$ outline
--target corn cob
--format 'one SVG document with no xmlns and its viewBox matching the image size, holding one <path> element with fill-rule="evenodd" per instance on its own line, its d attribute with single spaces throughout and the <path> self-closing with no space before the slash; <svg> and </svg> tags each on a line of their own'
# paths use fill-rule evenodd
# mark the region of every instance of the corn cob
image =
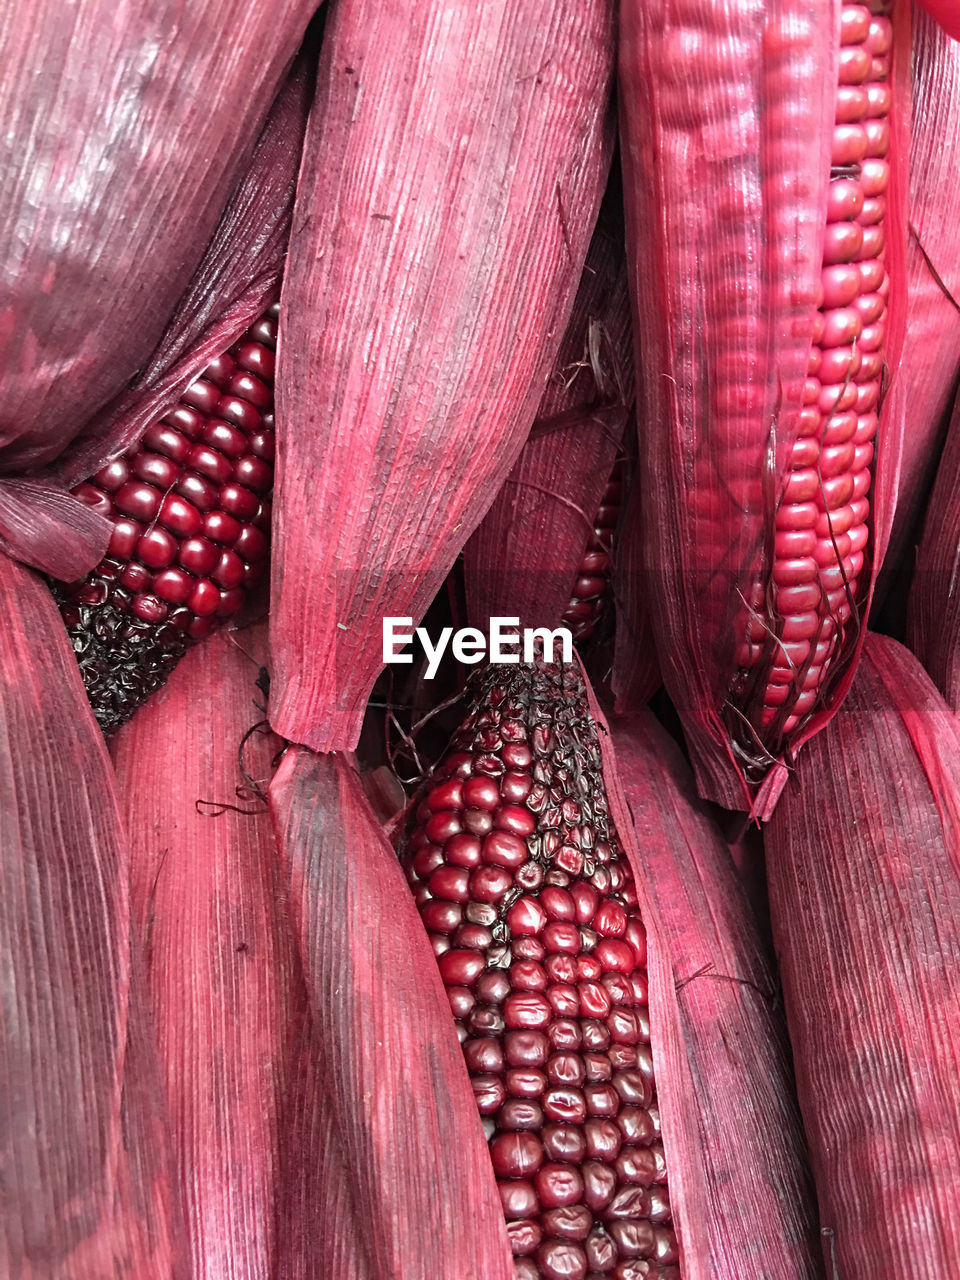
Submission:
<svg viewBox="0 0 960 1280">
<path fill-rule="evenodd" d="M 828 672 L 859 623 L 858 602 L 868 540 L 869 494 L 882 384 L 888 292 L 884 229 L 889 172 L 892 26 L 889 18 L 863 4 L 844 4 L 841 11 L 841 50 L 821 283 L 821 304 L 815 327 L 798 433 L 777 502 L 770 580 L 758 585 L 738 623 L 738 670 L 729 695 L 735 710 L 750 720 L 755 736 L 775 751 L 821 700 Z"/>
<path fill-rule="evenodd" d="M 657 299 L 637 353 L 642 365 L 641 472 L 644 478 L 644 572 L 665 682 L 680 713 L 703 796 L 767 814 L 786 778 L 785 760 L 833 714 L 852 678 L 876 567 L 886 546 L 899 457 L 903 404 L 895 387 L 884 405 L 886 460 L 873 458 L 888 363 L 897 366 L 904 314 L 904 148 L 896 146 L 905 109 L 906 44 L 904 11 L 884 3 L 807 6 L 793 0 L 708 6 L 627 0 L 620 25 L 625 187 L 635 311 L 643 316 Z M 703 164 L 702 179 L 688 189 L 679 174 Z M 696 62 L 682 74 L 681 63 L 693 48 Z"/>
<path fill-rule="evenodd" d="M 113 521 L 113 533 L 106 557 L 83 582 L 58 591 L 62 611 L 95 713 L 105 733 L 116 729 L 163 683 L 185 650 L 236 614 L 266 571 L 274 452 L 273 393 L 277 305 L 272 306 L 223 356 L 211 362 L 169 411 L 148 429 L 138 444 L 74 489 L 77 496 Z"/>
<path fill-rule="evenodd" d="M 593 534 L 586 548 L 571 594 L 570 602 L 562 617 L 563 624 L 569 627 L 575 640 L 581 642 L 591 637 L 606 608 L 612 564 L 614 536 L 623 496 L 623 462 L 617 461 L 595 517 Z"/>
<path fill-rule="evenodd" d="M 608 1274 L 623 1278 L 680 1275 L 661 1137 L 647 1012 L 646 935 L 637 911 L 637 889 L 607 809 L 598 743 L 578 670 L 540 664 L 491 668 L 481 679 L 478 701 L 419 800 L 401 858 L 439 963 L 484 1125 L 520 1280 L 556 1280 Z"/>
</svg>

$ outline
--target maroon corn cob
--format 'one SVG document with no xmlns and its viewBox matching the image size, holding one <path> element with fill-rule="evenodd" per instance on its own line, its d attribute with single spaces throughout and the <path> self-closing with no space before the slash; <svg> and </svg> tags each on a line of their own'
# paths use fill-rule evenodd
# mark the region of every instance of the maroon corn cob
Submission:
<svg viewBox="0 0 960 1280">
<path fill-rule="evenodd" d="M 477 705 L 422 794 L 402 859 L 438 959 L 486 1132 L 520 1280 L 679 1278 L 677 1243 L 672 1224 L 652 1065 L 647 1005 L 646 944 L 633 878 L 609 815 L 596 733 L 578 670 L 539 664 L 490 668 L 481 678 Z"/>
<path fill-rule="evenodd" d="M 886 4 L 879 0 L 869 5 L 844 4 L 841 11 L 841 49 L 821 287 L 822 299 L 813 337 L 798 433 L 776 511 L 771 584 L 758 584 L 741 621 L 740 670 L 734 680 L 730 699 L 736 707 L 760 707 L 756 733 L 775 746 L 807 717 L 821 699 L 824 681 L 852 626 L 858 626 L 857 599 L 868 539 L 869 493 L 884 366 L 884 345 L 889 284 L 885 263 L 884 224 L 889 174 L 892 28 Z"/>
<path fill-rule="evenodd" d="M 623 464 L 617 461 L 595 517 L 593 534 L 586 548 L 572 592 L 570 602 L 562 617 L 563 624 L 570 628 L 574 640 L 581 642 L 591 637 L 605 609 L 611 572 L 614 534 L 619 517 L 623 491 Z"/>
<path fill-rule="evenodd" d="M 139 443 L 73 492 L 115 522 L 107 556 L 83 582 L 58 589 L 61 607 L 95 713 L 105 733 L 117 728 L 162 684 L 187 647 L 233 616 L 266 572 L 274 451 L 273 392 L 277 305 L 272 307 L 184 391 L 178 403 L 146 431 Z"/>
</svg>

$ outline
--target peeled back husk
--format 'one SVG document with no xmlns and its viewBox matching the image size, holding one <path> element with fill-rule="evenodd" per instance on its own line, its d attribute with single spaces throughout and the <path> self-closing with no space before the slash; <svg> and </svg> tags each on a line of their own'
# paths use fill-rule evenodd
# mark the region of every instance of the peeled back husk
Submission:
<svg viewBox="0 0 960 1280">
<path fill-rule="evenodd" d="M 51 461 L 104 403 L 121 390 L 153 350 L 207 244 L 239 173 L 245 165 L 274 95 L 315 7 L 313 0 L 287 0 L 259 9 L 235 0 L 208 0 L 177 10 L 155 0 L 74 4 L 47 0 L 9 15 L 0 108 L 8 139 L 8 166 L 0 187 L 0 236 L 4 305 L 0 315 L 0 362 L 5 370 L 0 440 L 0 470 L 27 470 Z"/>
<path fill-rule="evenodd" d="M 275 728 L 287 738 L 320 750 L 349 749 L 357 743 L 367 697 L 382 666 L 382 619 L 387 616 L 420 618 L 513 464 L 537 411 L 571 308 L 608 173 L 612 142 L 613 7 L 609 0 L 547 4 L 540 0 L 426 2 L 407 12 L 362 0 L 346 0 L 329 15 L 301 175 L 282 308 L 277 390 L 278 463 L 271 628 Z"/>
<path fill-rule="evenodd" d="M 907 321 L 900 374 L 909 408 L 909 430 L 904 432 L 901 473 L 887 559 L 889 570 L 914 569 L 915 545 L 922 534 L 922 516 L 946 434 L 952 399 L 960 380 L 960 142 L 960 43 L 946 35 L 931 17 L 915 6 L 913 13 L 913 109 L 910 142 L 910 188 L 907 251 Z"/>
<path fill-rule="evenodd" d="M 675 743 L 647 711 L 636 717 L 615 717 L 600 737 L 608 796 L 627 853 L 633 865 L 648 942 L 651 1032 L 671 1193 L 680 1238 L 683 1280 L 741 1280 L 746 1275 L 811 1280 L 821 1276 L 816 1244 L 815 1201 L 797 1107 L 775 977 L 725 843 L 704 804 L 698 800 L 690 771 Z"/>
<path fill-rule="evenodd" d="M 0 1163 L 3 1173 L 3 1211 L 0 1215 L 0 1274 L 24 1280 L 48 1280 L 52 1276 L 83 1280 L 126 1275 L 144 1280 L 186 1280 L 188 1270 L 169 1165 L 168 1122 L 158 1106 L 156 1049 L 131 936 L 128 885 L 128 849 L 106 748 L 86 699 L 75 660 L 46 584 L 0 554 L 0 727 L 0 846 L 3 852 L 0 892 L 0 967 L 4 975 L 3 1047 L 0 1056 Z"/>
<path fill-rule="evenodd" d="M 854 1280 L 900 1275 L 926 1280 L 955 1275 L 960 1251 L 960 1095 L 960 1047 L 956 1034 L 960 1009 L 960 728 L 914 657 L 891 639 L 869 635 L 854 686 L 836 719 L 804 751 L 765 834 L 773 935 L 781 971 L 800 1102 L 814 1166 L 826 1273 Z"/>
</svg>

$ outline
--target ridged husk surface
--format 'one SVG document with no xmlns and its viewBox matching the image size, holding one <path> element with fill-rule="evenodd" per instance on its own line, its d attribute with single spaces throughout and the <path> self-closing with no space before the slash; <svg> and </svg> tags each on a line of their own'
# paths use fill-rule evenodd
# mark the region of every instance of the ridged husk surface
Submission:
<svg viewBox="0 0 960 1280">
<path fill-rule="evenodd" d="M 594 519 L 622 443 L 625 426 L 634 397 L 632 337 L 624 251 L 620 184 L 618 180 L 607 197 L 590 246 L 570 320 L 528 440 L 496 499 L 463 551 L 468 623 L 484 631 L 493 616 L 517 616 L 520 626 L 557 626 L 567 606 L 594 524 Z"/>
<path fill-rule="evenodd" d="M 195 1280 L 268 1280 L 276 1274 L 276 1210 L 280 1202 L 281 1107 L 287 1088 L 294 1017 L 302 1018 L 306 1000 L 290 933 L 280 911 L 274 837 L 264 793 L 280 743 L 265 727 L 259 662 L 266 657 L 265 626 L 215 636 L 187 656 L 161 694 L 111 741 L 118 791 L 131 840 L 131 915 L 146 961 L 150 1005 L 161 1051 L 163 1090 L 173 1138 L 178 1193 L 183 1204 Z"/>
<path fill-rule="evenodd" d="M 909 408 L 909 429 L 904 432 L 901 474 L 887 560 L 890 569 L 914 569 L 916 544 L 921 538 L 923 504 L 927 500 L 948 426 L 951 403 L 960 379 L 960 55 L 960 42 L 949 37 L 918 5 L 913 8 L 913 101 L 910 157 L 909 232 L 907 246 L 907 321 L 900 374 Z"/>
<path fill-rule="evenodd" d="M 909 602 L 908 619 L 908 642 L 954 712 L 960 711 L 960 592 L 957 587 L 960 568 L 960 403 L 959 399 L 954 408 L 944 450 L 938 465 L 916 564 Z"/>
<path fill-rule="evenodd" d="M 21 471 L 50 462 L 75 437 L 89 417 L 123 388 L 155 348 L 247 162 L 268 109 L 316 5 L 312 0 L 289 0 L 254 8 L 238 0 L 209 0 L 176 9 L 160 0 L 98 0 L 80 5 L 45 0 L 28 8 L 7 8 L 4 73 L 0 101 L 7 139 L 0 195 L 0 259 L 3 274 L 0 361 L 4 369 L 4 397 L 0 430 L 0 471 Z"/>
<path fill-rule="evenodd" d="M 49 592 L 43 582 L 0 555 L 0 849 L 0 969 L 4 975 L 2 1051 L 0 1055 L 0 1164 L 3 1188 L 0 1218 L 0 1274 L 22 1280 L 120 1280 L 185 1280 L 189 1273 L 179 1225 L 179 1204 L 170 1179 L 167 1120 L 159 1100 L 156 1049 L 144 1002 L 143 976 L 131 941 L 127 843 L 103 739 L 87 703 L 77 667 Z"/>
<path fill-rule="evenodd" d="M 774 938 L 779 958 L 800 1101 L 815 1173 L 826 1274 L 855 1280 L 908 1275 L 919 1280 L 939 1280 L 956 1274 L 960 1248 L 960 1093 L 960 1045 L 956 1033 L 960 1011 L 960 728 L 913 656 L 892 640 L 870 635 L 851 694 L 834 720 L 803 752 L 766 832 L 767 868 Z"/>
<path fill-rule="evenodd" d="M 512 1280 L 513 1269 L 486 1144 L 436 964 L 401 870 L 346 756 L 289 749 L 269 789 L 281 864 L 285 899 L 307 985 L 313 1038 L 304 1044 L 295 1090 L 290 1091 L 290 1140 L 323 1164 L 290 1165 L 285 1184 L 285 1248 L 295 1256 L 288 1274 L 313 1280 L 321 1256 L 324 1274 L 369 1280 L 456 1276 L 458 1280 Z M 297 1239 L 312 1247 L 312 1260 L 297 1259 Z"/>
<path fill-rule="evenodd" d="M 279 452 L 271 629 L 276 727 L 284 736 L 319 750 L 351 749 L 357 742 L 367 697 L 381 668 L 383 616 L 421 616 L 509 472 L 536 413 L 572 306 L 606 180 L 612 145 L 613 7 L 609 0 L 424 3 L 404 10 L 364 0 L 347 0 L 330 13 L 301 174 L 282 307 L 277 393 Z"/>
</svg>

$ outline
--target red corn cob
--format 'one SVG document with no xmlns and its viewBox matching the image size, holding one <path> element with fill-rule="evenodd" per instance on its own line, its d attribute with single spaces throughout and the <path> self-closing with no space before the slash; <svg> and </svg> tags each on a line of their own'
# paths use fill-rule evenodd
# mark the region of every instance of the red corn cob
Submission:
<svg viewBox="0 0 960 1280">
<path fill-rule="evenodd" d="M 577 669 L 538 665 L 490 668 L 482 678 L 478 704 L 422 795 L 402 858 L 438 959 L 485 1127 L 520 1280 L 558 1280 L 591 1275 L 679 1277 L 649 1040 L 645 931 L 638 915 L 636 888 L 606 805 L 597 735 Z"/>
<path fill-rule="evenodd" d="M 583 641 L 591 637 L 606 607 L 612 563 L 614 533 L 618 521 L 623 493 L 623 463 L 618 460 L 603 496 L 595 518 L 594 532 L 586 548 L 572 592 L 570 602 L 562 617 L 563 624 L 569 627 L 575 640 Z"/>
<path fill-rule="evenodd" d="M 738 708 L 754 708 L 754 731 L 774 745 L 793 731 L 817 704 L 826 674 L 839 653 L 855 615 L 868 538 L 869 494 L 883 370 L 888 285 L 884 246 L 884 222 L 889 179 L 891 22 L 865 5 L 845 4 L 841 11 L 841 52 L 821 282 L 822 301 L 814 332 L 800 422 L 776 512 L 771 582 L 760 585 L 741 620 L 740 670 L 731 687 L 731 699 Z"/>
<path fill-rule="evenodd" d="M 275 304 L 189 386 L 176 405 L 148 429 L 138 444 L 73 491 L 115 523 L 107 556 L 83 582 L 59 591 L 62 610 L 98 721 L 106 733 L 116 728 L 164 681 L 189 644 L 204 637 L 238 611 L 266 571 L 274 454 L 273 387 L 277 308 Z"/>
</svg>

